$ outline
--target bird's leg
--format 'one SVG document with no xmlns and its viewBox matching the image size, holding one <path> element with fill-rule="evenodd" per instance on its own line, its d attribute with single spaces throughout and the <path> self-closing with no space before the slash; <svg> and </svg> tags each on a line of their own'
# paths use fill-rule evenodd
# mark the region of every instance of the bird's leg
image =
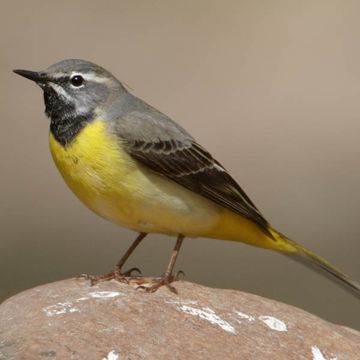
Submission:
<svg viewBox="0 0 360 360">
<path fill-rule="evenodd" d="M 114 279 L 121 281 L 126 281 L 127 277 L 131 277 L 132 272 L 135 271 L 140 272 L 139 268 L 132 268 L 127 271 L 123 273 L 121 270 L 127 260 L 142 240 L 146 237 L 147 233 L 141 232 L 137 237 L 129 248 L 126 252 L 118 262 L 113 270 L 108 273 L 101 275 L 96 276 L 86 275 L 86 278 L 90 280 L 92 286 L 99 282 L 108 281 Z"/>
<path fill-rule="evenodd" d="M 131 273 L 134 271 L 140 272 L 141 271 L 137 268 L 132 268 L 122 274 L 121 270 L 127 260 L 136 248 L 146 236 L 148 234 L 146 233 L 141 232 L 134 241 L 131 246 L 130 246 L 126 252 L 118 262 L 115 267 L 114 271 L 116 271 L 119 275 L 121 274 L 125 276 L 131 276 Z"/>
<path fill-rule="evenodd" d="M 151 281 L 151 282 L 155 284 L 149 287 L 141 286 L 143 288 L 148 292 L 154 292 L 162 286 L 165 285 L 170 291 L 176 293 L 177 295 L 177 291 L 175 287 L 171 285 L 172 282 L 177 280 L 177 276 L 173 276 L 173 271 L 182 243 L 184 239 L 184 235 L 180 234 L 179 234 L 174 248 L 167 268 L 164 274 L 159 278 L 157 278 Z"/>
</svg>

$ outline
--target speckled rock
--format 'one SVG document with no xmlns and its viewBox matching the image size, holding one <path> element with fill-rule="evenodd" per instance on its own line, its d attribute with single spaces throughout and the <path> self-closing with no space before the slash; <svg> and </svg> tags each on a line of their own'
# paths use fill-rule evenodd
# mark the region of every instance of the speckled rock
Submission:
<svg viewBox="0 0 360 360">
<path fill-rule="evenodd" d="M 164 287 L 152 294 L 136 289 L 132 286 L 111 281 L 91 287 L 86 279 L 70 279 L 30 289 L 15 296 L 0 305 L 0 360 L 71 359 L 101 360 L 170 359 L 276 359 L 349 360 L 360 359 L 360 333 L 354 330 L 329 323 L 315 316 L 294 307 L 254 295 L 230 290 L 213 289 L 181 281 L 176 283 L 178 296 Z"/>
</svg>

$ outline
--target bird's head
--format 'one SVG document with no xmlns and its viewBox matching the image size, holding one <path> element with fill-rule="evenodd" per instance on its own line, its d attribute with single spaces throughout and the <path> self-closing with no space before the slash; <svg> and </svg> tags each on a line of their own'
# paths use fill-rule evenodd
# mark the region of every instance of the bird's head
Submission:
<svg viewBox="0 0 360 360">
<path fill-rule="evenodd" d="M 46 113 L 52 120 L 81 116 L 80 117 L 88 116 L 93 113 L 100 110 L 114 93 L 119 94 L 119 91 L 126 91 L 119 81 L 109 72 L 103 68 L 95 64 L 88 61 L 76 59 L 69 59 L 57 63 L 51 66 L 44 71 L 14 70 L 15 73 L 33 81 L 43 88 Z"/>
</svg>

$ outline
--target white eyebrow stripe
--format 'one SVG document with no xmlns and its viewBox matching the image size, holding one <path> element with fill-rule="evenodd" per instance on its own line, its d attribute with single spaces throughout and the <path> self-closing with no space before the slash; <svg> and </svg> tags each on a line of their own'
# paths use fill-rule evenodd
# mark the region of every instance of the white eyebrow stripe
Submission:
<svg viewBox="0 0 360 360">
<path fill-rule="evenodd" d="M 99 83 L 103 83 L 108 81 L 110 77 L 106 77 L 98 76 L 95 74 L 97 73 L 91 72 L 86 73 L 76 72 L 75 71 L 70 74 L 70 78 L 77 75 L 81 76 L 87 81 L 91 81 Z M 69 74 L 68 73 L 58 72 L 57 73 L 50 75 L 55 79 L 56 79 L 69 76 Z"/>
<path fill-rule="evenodd" d="M 85 73 L 76 72 L 72 72 L 70 76 L 71 77 L 78 75 L 83 77 L 86 81 L 91 81 L 99 83 L 102 83 L 108 81 L 109 79 L 108 77 L 104 77 L 98 76 L 93 72 Z"/>
<path fill-rule="evenodd" d="M 49 84 L 57 94 L 58 94 L 65 98 L 67 101 L 72 102 L 73 102 L 73 98 L 60 86 L 52 82 L 49 82 Z"/>
<path fill-rule="evenodd" d="M 51 78 L 57 79 L 60 78 L 68 76 L 66 73 L 58 72 L 57 73 L 51 74 Z"/>
</svg>

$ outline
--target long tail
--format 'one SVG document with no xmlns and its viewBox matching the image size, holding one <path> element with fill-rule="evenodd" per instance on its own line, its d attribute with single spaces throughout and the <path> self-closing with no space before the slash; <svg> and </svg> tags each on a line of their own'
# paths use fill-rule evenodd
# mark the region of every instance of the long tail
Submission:
<svg viewBox="0 0 360 360">
<path fill-rule="evenodd" d="M 339 270 L 322 257 L 318 256 L 309 250 L 275 230 L 270 228 L 269 230 L 272 235 L 275 239 L 279 239 L 289 245 L 289 251 L 284 252 L 282 253 L 305 265 L 327 276 L 332 280 L 336 282 L 357 297 L 360 298 L 360 284 L 357 282 L 351 279 L 345 274 Z"/>
</svg>

